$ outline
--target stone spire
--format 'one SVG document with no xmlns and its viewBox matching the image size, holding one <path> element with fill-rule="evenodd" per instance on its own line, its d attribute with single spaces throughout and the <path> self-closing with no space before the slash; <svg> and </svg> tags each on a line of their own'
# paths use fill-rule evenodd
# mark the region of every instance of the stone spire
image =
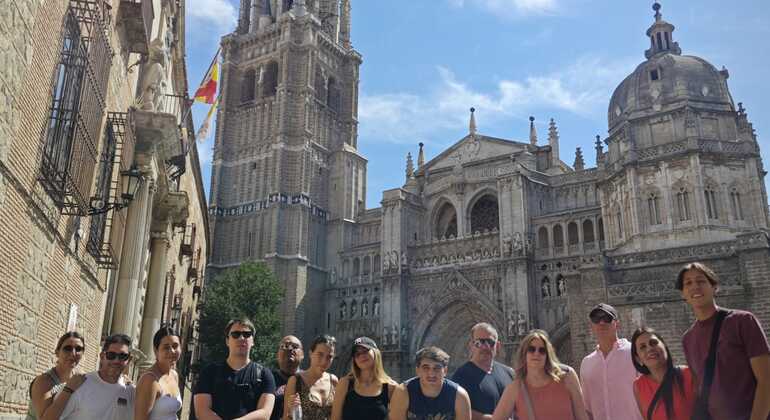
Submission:
<svg viewBox="0 0 770 420">
<path fill-rule="evenodd" d="M 530 131 L 529 138 L 530 142 L 533 146 L 537 145 L 537 132 L 534 123 L 535 119 L 534 115 L 529 117 L 530 125 Z"/>
<path fill-rule="evenodd" d="M 578 147 L 576 148 L 574 165 L 573 166 L 575 171 L 581 171 L 585 169 L 585 164 L 581 149 L 582 148 Z"/>
<path fill-rule="evenodd" d="M 551 166 L 554 167 L 558 167 L 560 162 L 559 147 L 559 134 L 558 129 L 555 122 L 553 118 L 551 118 L 549 124 L 549 133 L 548 138 L 549 144 L 551 148 L 551 155 L 552 159 Z"/>
<path fill-rule="evenodd" d="M 471 107 L 470 110 L 470 114 L 469 131 L 470 135 L 475 135 L 477 131 L 477 128 L 475 118 L 475 108 Z"/>
<path fill-rule="evenodd" d="M 681 50 L 678 43 L 673 41 L 673 33 L 675 26 L 662 19 L 662 14 L 660 13 L 661 7 L 660 3 L 656 2 L 652 5 L 655 12 L 655 21 L 651 27 L 645 32 L 651 41 L 651 47 L 645 53 L 645 57 L 648 59 L 660 53 L 669 53 L 677 55 L 681 55 Z"/>
<path fill-rule="evenodd" d="M 424 149 L 424 143 L 420 141 L 419 145 L 418 162 L 417 161 L 418 168 L 421 168 L 425 163 L 424 152 L 423 147 Z"/>
<path fill-rule="evenodd" d="M 340 20 L 339 41 L 346 49 L 351 47 L 350 37 L 351 27 L 351 0 L 342 0 L 340 9 L 341 13 Z"/>
<path fill-rule="evenodd" d="M 603 146 L 600 135 L 596 135 L 595 147 L 596 153 L 596 161 L 597 163 L 602 159 L 603 155 Z"/>
<path fill-rule="evenodd" d="M 414 176 L 414 167 L 412 157 L 410 152 L 408 152 L 406 158 L 406 177 L 407 181 Z"/>
</svg>

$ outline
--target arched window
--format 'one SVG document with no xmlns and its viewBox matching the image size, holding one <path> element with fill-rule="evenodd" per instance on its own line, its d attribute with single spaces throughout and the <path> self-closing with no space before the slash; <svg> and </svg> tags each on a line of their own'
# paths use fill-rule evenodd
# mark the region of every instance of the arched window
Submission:
<svg viewBox="0 0 770 420">
<path fill-rule="evenodd" d="M 685 221 L 690 220 L 691 214 L 690 195 L 688 191 L 685 187 L 680 187 L 677 192 L 676 196 L 677 214 L 679 221 Z"/>
<path fill-rule="evenodd" d="M 272 96 L 276 95 L 279 78 L 279 67 L 277 62 L 271 61 L 265 66 L 262 83 L 262 94 L 266 97 Z"/>
<path fill-rule="evenodd" d="M 361 308 L 361 313 L 362 317 L 368 317 L 369 315 L 369 306 L 368 301 L 365 297 L 362 301 Z"/>
<path fill-rule="evenodd" d="M 592 220 L 585 220 L 582 225 L 583 231 L 583 241 L 586 243 L 592 243 L 595 241 L 594 228 Z"/>
<path fill-rule="evenodd" d="M 359 258 L 354 258 L 353 263 L 353 276 L 355 277 L 360 275 L 360 262 Z"/>
<path fill-rule="evenodd" d="M 576 223 L 571 221 L 568 225 L 568 241 L 569 245 L 577 245 L 579 242 L 579 238 L 578 227 Z"/>
<path fill-rule="evenodd" d="M 340 90 L 337 82 L 334 77 L 329 77 L 327 84 L 327 96 L 326 100 L 327 106 L 331 109 L 335 111 L 339 111 L 340 105 Z"/>
<path fill-rule="evenodd" d="M 737 188 L 733 188 L 730 193 L 730 200 L 734 218 L 737 220 L 743 220 L 743 214 L 742 210 L 740 193 Z"/>
<path fill-rule="evenodd" d="M 381 268 L 381 261 L 379 253 L 374 256 L 373 263 L 373 273 L 379 273 Z"/>
<path fill-rule="evenodd" d="M 648 208 L 648 213 L 649 221 L 650 225 L 657 225 L 661 224 L 660 204 L 660 200 L 657 194 L 653 192 L 653 193 L 648 194 L 647 200 Z"/>
<path fill-rule="evenodd" d="M 546 228 L 544 227 L 540 227 L 538 231 L 538 248 L 541 249 L 546 249 L 549 247 L 548 232 Z"/>
<path fill-rule="evenodd" d="M 293 0 L 282 0 L 282 12 L 286 12 L 290 10 L 291 10 L 293 4 Z"/>
<path fill-rule="evenodd" d="M 499 228 L 499 214 L 497 198 L 491 194 L 487 194 L 480 198 L 473 206 L 470 213 L 471 231 L 472 233 L 488 231 L 491 231 Z"/>
<path fill-rule="evenodd" d="M 705 188 L 704 194 L 708 219 L 719 219 L 718 210 L 718 203 L 717 199 L 718 195 L 716 190 L 717 189 L 710 185 Z"/>
<path fill-rule="evenodd" d="M 363 275 L 367 275 L 370 274 L 371 270 L 371 262 L 370 255 L 369 257 L 368 255 L 364 257 L 363 262 Z"/>
<path fill-rule="evenodd" d="M 563 228 L 558 224 L 554 226 L 553 231 L 553 241 L 554 247 L 563 247 L 564 245 L 564 241 Z"/>
<path fill-rule="evenodd" d="M 446 202 L 441 207 L 437 214 L 436 222 L 435 233 L 437 239 L 452 237 L 457 237 L 457 217 L 455 209 L 450 203 Z"/>
<path fill-rule="evenodd" d="M 356 317 L 358 308 L 357 302 L 355 299 L 351 302 L 350 309 L 350 317 L 351 319 Z"/>
<path fill-rule="evenodd" d="M 339 306 L 339 318 L 340 320 L 344 320 L 346 318 L 347 306 L 345 302 L 343 301 L 342 301 Z"/>
<path fill-rule="evenodd" d="M 241 101 L 244 102 L 251 101 L 255 99 L 256 86 L 256 73 L 254 69 L 250 69 L 245 72 L 242 80 L 241 89 Z"/>
</svg>

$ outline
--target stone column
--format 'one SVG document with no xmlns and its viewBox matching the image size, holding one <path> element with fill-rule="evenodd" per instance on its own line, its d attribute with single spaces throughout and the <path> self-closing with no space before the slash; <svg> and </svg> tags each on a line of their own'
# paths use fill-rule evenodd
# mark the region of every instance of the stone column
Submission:
<svg viewBox="0 0 770 420">
<path fill-rule="evenodd" d="M 134 200 L 129 207 L 125 229 L 124 242 L 121 255 L 117 283 L 117 291 L 114 306 L 114 310 L 110 334 L 119 333 L 129 334 L 133 333 L 133 323 L 137 292 L 144 270 L 142 257 L 145 238 L 148 228 L 147 209 L 152 207 L 154 188 L 150 182 L 145 182 Z"/>
<path fill-rule="evenodd" d="M 145 297 L 139 345 L 140 350 L 147 358 L 140 363 L 140 371 L 149 368 L 155 361 L 153 349 L 153 336 L 160 327 L 164 300 L 164 293 L 166 282 L 167 251 L 170 247 L 167 232 L 151 232 L 151 251 L 149 273 Z"/>
</svg>

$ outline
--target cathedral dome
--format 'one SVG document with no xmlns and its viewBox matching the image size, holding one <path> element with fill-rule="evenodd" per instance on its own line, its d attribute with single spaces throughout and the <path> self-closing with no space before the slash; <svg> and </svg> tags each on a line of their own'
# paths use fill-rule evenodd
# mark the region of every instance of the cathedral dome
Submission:
<svg viewBox="0 0 770 420">
<path fill-rule="evenodd" d="M 675 27 L 662 19 L 659 11 L 660 7 L 657 3 L 654 7 L 656 14 L 656 21 L 647 33 L 651 40 L 651 48 L 646 51 L 647 60 L 640 64 L 614 91 L 608 107 L 608 125 L 610 130 L 618 124 L 643 112 L 657 112 L 686 101 L 691 104 L 701 102 L 716 108 L 734 110 L 732 99 L 728 90 L 726 80 L 729 75 L 726 69 L 718 70 L 710 63 L 699 57 L 682 55 L 678 43 L 673 41 L 672 33 Z"/>
</svg>

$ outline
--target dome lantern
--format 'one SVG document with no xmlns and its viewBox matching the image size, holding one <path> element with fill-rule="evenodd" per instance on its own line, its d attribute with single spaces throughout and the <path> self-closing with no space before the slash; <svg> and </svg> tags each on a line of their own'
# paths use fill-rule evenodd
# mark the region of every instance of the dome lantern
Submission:
<svg viewBox="0 0 770 420">
<path fill-rule="evenodd" d="M 663 20 L 660 11 L 661 7 L 660 3 L 655 2 L 653 6 L 655 13 L 655 21 L 651 27 L 645 32 L 651 41 L 651 48 L 645 51 L 645 57 L 649 59 L 654 56 L 661 53 L 669 53 L 677 55 L 681 55 L 681 50 L 677 42 L 673 41 L 673 33 L 675 26 Z"/>
</svg>

